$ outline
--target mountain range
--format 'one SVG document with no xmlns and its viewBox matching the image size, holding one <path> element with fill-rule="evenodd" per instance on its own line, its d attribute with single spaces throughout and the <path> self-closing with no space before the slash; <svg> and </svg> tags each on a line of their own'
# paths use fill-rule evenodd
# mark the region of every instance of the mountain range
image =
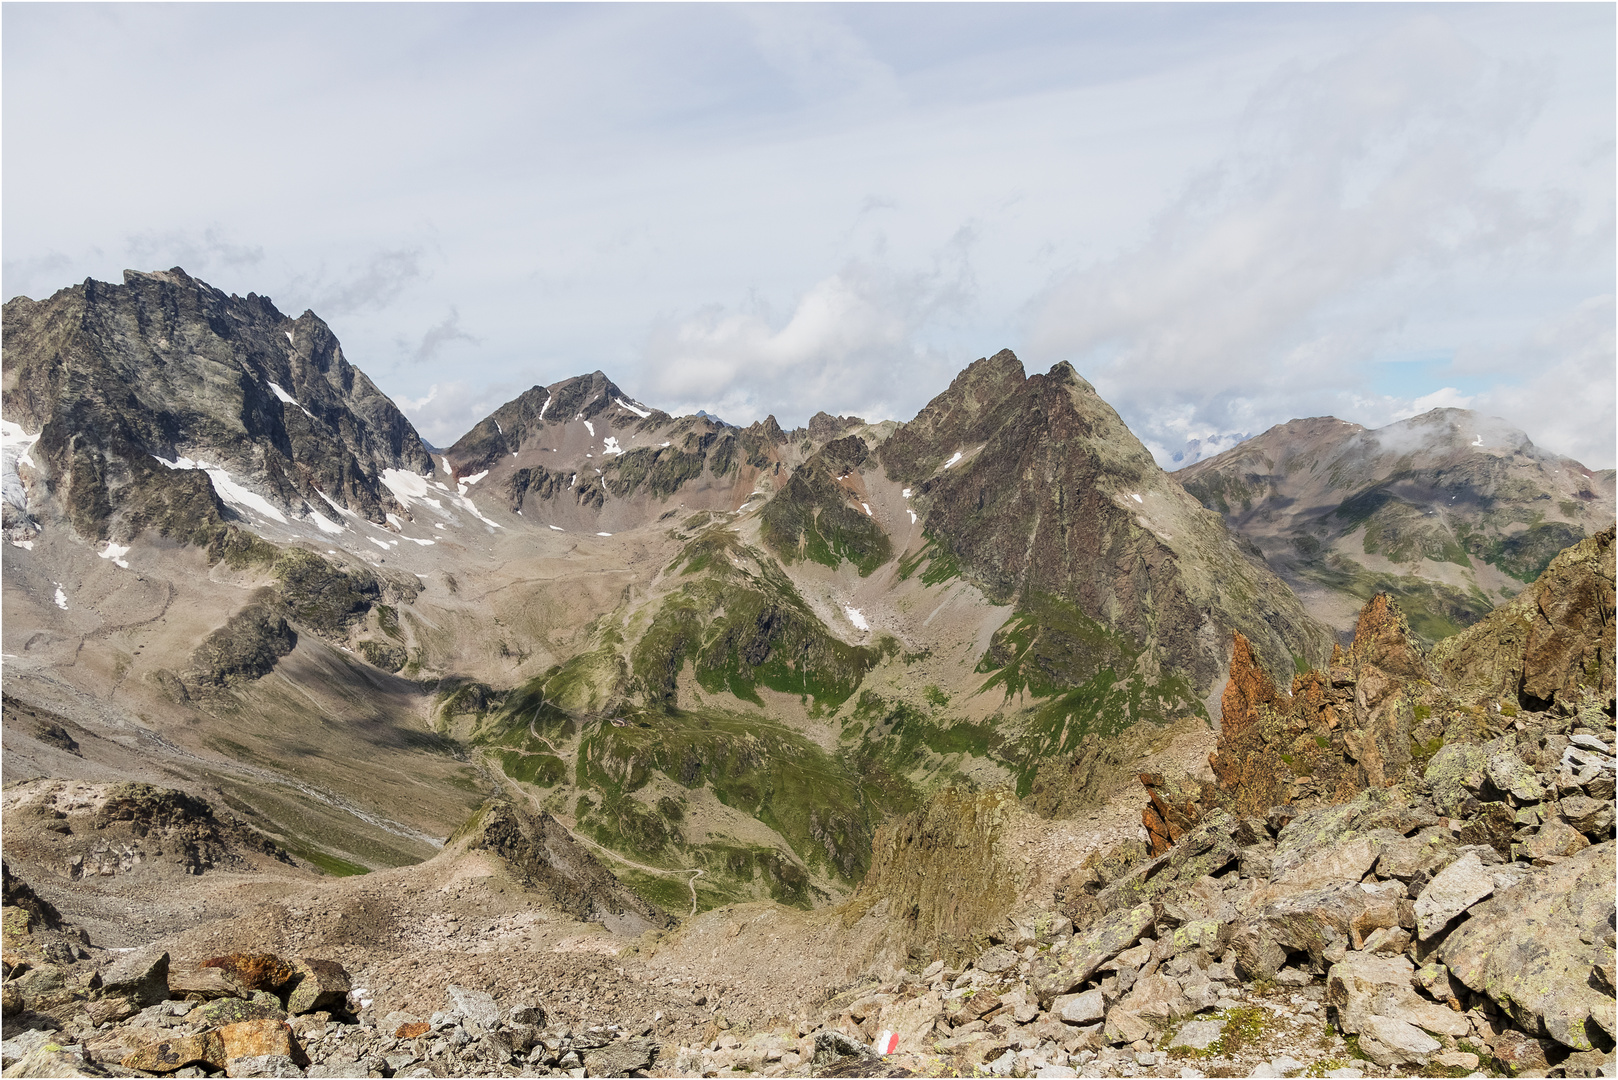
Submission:
<svg viewBox="0 0 1618 1080">
<path fill-rule="evenodd" d="M 6 302 L 3 313 L 3 620 L 5 813 L 29 825 L 5 855 L 27 878 L 53 963 L 76 963 L 81 944 L 137 950 L 168 934 L 192 951 L 283 940 L 395 941 L 406 964 L 426 918 L 457 942 L 462 911 L 486 934 L 536 932 L 554 951 L 648 949 L 685 925 L 683 950 L 757 922 L 781 956 L 820 941 L 823 989 L 865 964 L 962 963 L 997 941 L 1049 946 L 1051 929 L 1005 930 L 1028 895 L 1060 906 L 1069 930 L 1140 907 L 1099 889 L 1167 848 L 1216 821 L 1260 847 L 1283 828 L 1259 802 L 1346 799 L 1417 776 L 1441 745 L 1532 711 L 1610 733 L 1612 477 L 1540 450 L 1502 422 L 1444 409 L 1375 432 L 1329 418 L 1293 421 L 1170 475 L 1070 364 L 1030 374 L 1009 349 L 975 361 L 907 422 L 818 413 L 802 428 L 666 414 L 596 371 L 525 390 L 444 449 L 429 447 L 311 311 L 289 318 L 266 297 L 227 295 L 177 268 Z M 1006 1009 L 1033 1017 L 1091 976 Z M 1148 906 L 1166 941 L 1195 918 Z M 1167 763 L 1204 780 L 1183 790 L 1156 776 Z M 417 913 L 374 921 L 397 894 Z M 545 935 L 583 921 L 608 937 Z M 1007 953 L 1037 983 L 1038 956 Z M 1154 888 L 1200 877 L 1179 867 Z"/>
</svg>

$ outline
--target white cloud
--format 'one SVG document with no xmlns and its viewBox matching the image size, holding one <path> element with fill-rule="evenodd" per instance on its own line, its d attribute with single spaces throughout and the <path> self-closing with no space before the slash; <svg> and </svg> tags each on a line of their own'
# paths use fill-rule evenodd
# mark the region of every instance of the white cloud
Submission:
<svg viewBox="0 0 1618 1080">
<path fill-rule="evenodd" d="M 1548 264 L 1573 228 L 1576 206 L 1563 193 L 1509 189 L 1490 182 L 1490 167 L 1531 123 L 1544 83 L 1537 71 L 1490 60 L 1437 18 L 1421 17 L 1315 68 L 1286 70 L 1254 97 L 1235 150 L 1193 179 L 1139 246 L 1063 277 L 1033 310 L 1033 355 L 1070 358 L 1148 439 L 1168 443 L 1175 429 L 1167 420 L 1189 403 L 1198 427 L 1227 430 L 1305 416 L 1309 405 L 1341 408 L 1367 380 L 1366 364 L 1378 349 L 1409 334 L 1436 282 L 1455 281 L 1487 264 Z M 1428 396 L 1435 403 L 1463 400 L 1453 389 Z"/>
<path fill-rule="evenodd" d="M 950 359 L 925 343 L 934 325 L 970 305 L 973 287 L 966 255 L 971 235 L 960 233 L 928 271 L 901 272 L 874 260 L 856 260 L 806 290 L 784 317 L 756 296 L 734 308 L 715 305 L 657 326 L 648 340 L 642 373 L 643 397 L 677 413 L 702 408 L 735 423 L 746 423 L 772 412 L 787 428 L 803 422 L 814 412 L 856 413 L 872 421 L 913 412 L 917 388 L 899 377 L 940 379 L 932 393 L 942 389 L 952 373 Z"/>
<path fill-rule="evenodd" d="M 426 394 L 418 398 L 396 397 L 395 403 L 426 441 L 438 447 L 447 448 L 489 414 L 521 392 L 519 388 L 507 383 L 475 387 L 465 381 L 449 381 L 432 384 Z"/>
<path fill-rule="evenodd" d="M 1475 397 L 1468 395 L 1464 395 L 1454 387 L 1443 387 L 1436 391 L 1414 399 L 1407 405 L 1397 405 L 1390 411 L 1394 419 L 1403 419 L 1439 408 L 1470 409 Z"/>
</svg>

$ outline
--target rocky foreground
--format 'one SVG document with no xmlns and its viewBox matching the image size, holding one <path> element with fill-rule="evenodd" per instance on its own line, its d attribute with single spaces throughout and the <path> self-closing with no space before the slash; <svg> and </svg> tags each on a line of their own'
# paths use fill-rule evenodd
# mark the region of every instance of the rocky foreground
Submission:
<svg viewBox="0 0 1618 1080">
<path fill-rule="evenodd" d="M 1142 836 L 1093 850 L 1048 895 L 981 902 L 981 933 L 907 939 L 905 927 L 950 905 L 904 884 L 904 859 L 956 847 L 1022 811 L 977 796 L 956 835 L 924 814 L 883 827 L 868 885 L 843 907 L 788 916 L 767 904 L 707 913 L 672 931 L 647 929 L 632 946 L 577 934 L 578 919 L 535 915 L 535 888 L 558 910 L 593 870 L 550 881 L 566 839 L 527 824 L 527 856 L 473 830 L 451 861 L 347 880 L 315 913 L 302 894 L 282 893 L 270 914 L 175 936 L 174 951 L 96 949 L 59 909 L 5 869 L 5 1075 L 349 1076 L 558 1075 L 1446 1076 L 1615 1074 L 1615 882 L 1612 544 L 1611 530 L 1564 552 L 1520 601 L 1428 655 L 1385 598 L 1367 604 L 1354 645 L 1281 691 L 1254 665 L 1238 639 L 1211 780 L 1146 773 Z M 879 923 L 891 950 L 827 993 L 765 970 L 793 951 L 823 952 Z M 995 896 L 963 863 L 948 896 Z M 468 876 L 467 859 L 498 860 L 505 875 Z M 427 885 L 413 907 L 388 897 L 417 879 Z M 999 873 L 989 844 L 983 874 Z"/>
</svg>

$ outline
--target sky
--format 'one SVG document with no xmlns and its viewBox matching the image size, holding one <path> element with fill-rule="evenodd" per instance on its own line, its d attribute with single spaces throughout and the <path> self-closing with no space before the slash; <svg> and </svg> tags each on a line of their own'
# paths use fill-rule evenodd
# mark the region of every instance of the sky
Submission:
<svg viewBox="0 0 1618 1080">
<path fill-rule="evenodd" d="M 432 444 L 446 445 L 525 388 L 601 369 L 632 396 L 677 414 L 701 408 L 740 425 L 772 413 L 789 428 L 818 411 L 907 420 L 972 360 L 1010 346 L 1031 373 L 1067 360 L 1101 392 L 1165 467 L 1178 467 L 1294 417 L 1329 414 L 1374 427 L 1442 405 L 1501 415 L 1540 444 L 1600 469 L 1615 465 L 1615 7 L 1611 4 L 906 4 L 888 5 L 4 4 L 0 9 L 0 292 L 40 298 L 83 279 L 177 266 L 229 292 L 266 294 L 292 316 L 311 308 Z"/>
</svg>

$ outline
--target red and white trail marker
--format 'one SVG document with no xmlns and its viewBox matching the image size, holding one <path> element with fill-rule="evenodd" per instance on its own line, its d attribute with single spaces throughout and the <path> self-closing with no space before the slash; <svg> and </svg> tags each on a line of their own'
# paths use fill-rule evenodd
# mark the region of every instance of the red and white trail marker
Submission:
<svg viewBox="0 0 1618 1080">
<path fill-rule="evenodd" d="M 892 1031 L 882 1031 L 872 1048 L 879 1054 L 884 1055 L 896 1053 L 900 1037 Z"/>
</svg>

